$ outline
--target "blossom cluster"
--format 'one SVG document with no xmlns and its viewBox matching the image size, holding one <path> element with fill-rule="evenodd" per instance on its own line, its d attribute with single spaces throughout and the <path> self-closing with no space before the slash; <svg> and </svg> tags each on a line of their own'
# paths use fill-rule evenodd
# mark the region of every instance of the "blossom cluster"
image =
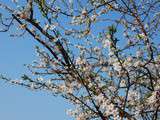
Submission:
<svg viewBox="0 0 160 120">
<path fill-rule="evenodd" d="M 118 0 L 89 0 L 85 1 L 75 0 L 62 0 L 46 1 L 48 0 L 38 1 L 28 0 L 28 3 L 25 5 L 17 0 L 13 0 L 13 3 L 23 7 L 17 7 L 12 14 L 13 19 L 18 22 L 20 31 L 24 31 L 30 34 L 34 39 L 40 43 L 43 47 L 36 47 L 36 50 L 38 59 L 31 64 L 27 66 L 33 76 L 27 75 L 23 75 L 20 80 L 11 80 L 5 77 L 1 77 L 13 84 L 24 86 L 32 90 L 43 90 L 51 92 L 54 95 L 59 95 L 66 99 L 75 106 L 75 108 L 67 110 L 67 114 L 78 120 L 139 120 L 143 119 L 147 120 L 154 119 L 152 120 L 160 119 L 159 113 L 160 111 L 160 51 L 158 42 L 159 28 L 160 24 L 159 19 L 159 2 L 140 0 L 139 2 L 131 0 L 130 1 Z M 13 20 L 11 18 L 11 24 L 4 27 L 11 28 Z"/>
</svg>

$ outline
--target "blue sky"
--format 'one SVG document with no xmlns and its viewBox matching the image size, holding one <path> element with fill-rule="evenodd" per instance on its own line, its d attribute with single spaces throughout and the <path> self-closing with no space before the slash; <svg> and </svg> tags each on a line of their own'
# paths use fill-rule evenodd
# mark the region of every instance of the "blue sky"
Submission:
<svg viewBox="0 0 160 120">
<path fill-rule="evenodd" d="M 68 103 L 61 98 L 56 98 L 54 97 L 50 94 L 46 92 L 35 92 L 19 86 L 15 86 L 7 84 L 1 81 L 0 84 L 0 119 L 3 120 L 69 120 L 70 118 L 66 115 L 65 111 L 66 109 L 72 107 Z M 27 70 L 24 66 L 24 64 L 28 64 L 35 60 L 36 56 L 34 49 L 34 45 L 37 44 L 29 35 L 25 35 L 24 37 L 18 38 L 13 38 L 9 36 L 9 33 L 0 33 L 0 38 L 1 36 L 0 43 L 0 73 L 2 73 L 10 77 L 15 78 L 19 78 L 22 73 L 26 73 L 28 71 Z"/>
</svg>

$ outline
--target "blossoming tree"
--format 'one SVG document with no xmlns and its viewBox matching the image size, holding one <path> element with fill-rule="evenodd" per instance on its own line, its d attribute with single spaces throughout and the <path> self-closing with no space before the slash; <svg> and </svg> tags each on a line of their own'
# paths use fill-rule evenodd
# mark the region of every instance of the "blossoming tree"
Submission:
<svg viewBox="0 0 160 120">
<path fill-rule="evenodd" d="M 33 76 L 23 74 L 20 80 L 13 80 L 2 75 L 1 79 L 13 84 L 15 84 L 29 88 L 33 90 L 43 90 L 51 92 L 54 95 L 59 95 L 66 99 L 76 107 L 66 112 L 77 120 L 159 120 L 160 118 L 160 45 L 158 44 L 160 27 L 160 0 L 26 0 L 20 1 L 16 0 L 12 0 L 11 4 L 0 2 L 0 10 L 3 10 L 0 15 L 1 28 L 1 32 L 6 32 L 10 30 L 10 28 L 17 29 L 17 34 L 11 35 L 14 37 L 18 37 L 27 34 L 31 35 L 35 41 L 38 41 L 45 49 L 38 46 L 35 48 L 39 58 L 31 64 L 27 66 Z"/>
</svg>

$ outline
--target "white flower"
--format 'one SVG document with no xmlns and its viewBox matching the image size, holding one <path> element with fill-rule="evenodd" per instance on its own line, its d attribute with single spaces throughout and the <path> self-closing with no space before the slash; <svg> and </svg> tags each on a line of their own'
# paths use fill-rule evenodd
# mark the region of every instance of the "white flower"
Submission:
<svg viewBox="0 0 160 120">
<path fill-rule="evenodd" d="M 122 67 L 121 67 L 119 62 L 114 62 L 113 64 L 114 70 L 119 71 L 121 71 Z"/>
<path fill-rule="evenodd" d="M 82 113 L 79 115 L 78 116 L 76 119 L 77 120 L 86 120 L 85 114 L 83 113 Z"/>
<path fill-rule="evenodd" d="M 138 58 L 143 56 L 143 51 L 139 50 L 136 52 L 137 59 Z"/>
<path fill-rule="evenodd" d="M 147 99 L 147 102 L 150 104 L 152 104 L 156 102 L 156 91 L 154 91 L 151 96 Z"/>
<path fill-rule="evenodd" d="M 38 81 L 42 81 L 45 80 L 41 77 L 37 78 Z"/>
<path fill-rule="evenodd" d="M 44 31 L 48 30 L 49 28 L 49 24 L 46 24 L 44 27 Z"/>
<path fill-rule="evenodd" d="M 111 104 L 108 104 L 104 113 L 106 116 L 113 115 L 114 119 L 118 117 L 117 114 L 118 116 L 118 112 L 114 105 L 115 104 L 109 103 Z"/>
<path fill-rule="evenodd" d="M 100 50 L 100 48 L 96 46 L 96 47 L 93 48 L 93 49 L 95 52 L 99 52 Z"/>
<path fill-rule="evenodd" d="M 48 87 L 52 85 L 52 81 L 50 80 L 49 79 L 46 83 L 46 84 Z"/>
<path fill-rule="evenodd" d="M 57 24 L 51 24 L 49 29 L 52 30 L 54 30 L 56 28 Z"/>
<path fill-rule="evenodd" d="M 66 110 L 67 115 L 69 115 L 73 117 L 75 117 L 75 116 L 78 112 L 78 110 L 77 109 L 73 110 L 71 109 L 67 109 L 69 110 Z"/>
<path fill-rule="evenodd" d="M 76 59 L 76 65 L 81 65 L 86 63 L 86 60 L 79 57 Z"/>
<path fill-rule="evenodd" d="M 111 45 L 111 44 L 110 40 L 106 39 L 105 38 L 102 42 L 104 48 L 110 47 Z"/>
<path fill-rule="evenodd" d="M 117 89 L 113 86 L 109 86 L 108 89 L 113 92 L 117 91 L 115 90 Z"/>
<path fill-rule="evenodd" d="M 126 81 L 125 80 L 121 80 L 120 85 L 120 87 L 125 87 L 126 85 Z"/>
<path fill-rule="evenodd" d="M 60 84 L 59 87 L 60 92 L 66 92 L 66 86 L 64 84 Z"/>
<path fill-rule="evenodd" d="M 73 90 L 72 86 L 68 86 L 70 87 L 66 87 L 66 92 L 69 93 L 73 93 Z"/>
<path fill-rule="evenodd" d="M 118 9 L 119 8 L 119 4 L 114 3 L 114 6 L 113 4 L 114 8 Z"/>
<path fill-rule="evenodd" d="M 99 94 L 99 95 L 95 97 L 96 102 L 99 104 L 103 101 L 104 101 L 104 97 L 103 94 Z"/>
<path fill-rule="evenodd" d="M 55 29 L 57 25 L 55 24 L 50 24 L 52 25 L 46 24 L 44 27 L 45 32 L 47 30 L 54 30 Z"/>
<path fill-rule="evenodd" d="M 136 90 L 130 90 L 128 93 L 128 101 L 132 102 L 131 103 L 135 101 L 140 99 L 140 93 Z"/>
<path fill-rule="evenodd" d="M 141 61 L 136 61 L 134 64 L 135 67 L 138 67 L 143 64 L 142 63 Z"/>
<path fill-rule="evenodd" d="M 84 16 L 86 16 L 88 13 L 85 7 L 84 9 L 83 9 L 81 14 Z"/>
</svg>

